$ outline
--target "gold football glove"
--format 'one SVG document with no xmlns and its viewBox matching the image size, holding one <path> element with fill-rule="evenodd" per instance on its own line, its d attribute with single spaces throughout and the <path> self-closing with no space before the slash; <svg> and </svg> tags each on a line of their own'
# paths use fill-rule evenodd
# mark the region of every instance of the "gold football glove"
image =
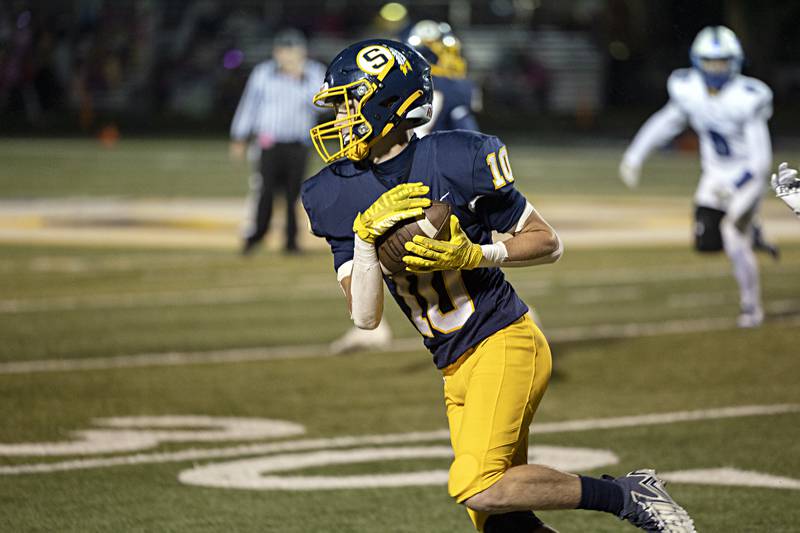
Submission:
<svg viewBox="0 0 800 533">
<path fill-rule="evenodd" d="M 384 193 L 367 209 L 363 213 L 359 213 L 354 220 L 353 231 L 363 240 L 374 245 L 375 240 L 400 221 L 422 215 L 424 208 L 431 205 L 431 199 L 422 197 L 429 192 L 429 187 L 424 185 L 420 182 L 401 184 Z"/>
<path fill-rule="evenodd" d="M 454 214 L 450 216 L 450 241 L 437 240 L 418 235 L 405 244 L 405 249 L 416 255 L 407 255 L 402 258 L 407 266 L 408 272 L 421 273 L 439 270 L 467 270 L 477 268 L 483 257 L 483 253 L 480 245 L 471 242 L 469 238 L 460 226 L 460 222 Z"/>
</svg>

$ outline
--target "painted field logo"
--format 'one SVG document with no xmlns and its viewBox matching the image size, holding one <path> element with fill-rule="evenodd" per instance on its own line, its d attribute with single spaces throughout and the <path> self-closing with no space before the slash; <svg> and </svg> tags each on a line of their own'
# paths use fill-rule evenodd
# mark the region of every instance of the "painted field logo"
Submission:
<svg viewBox="0 0 800 533">
<path fill-rule="evenodd" d="M 53 462 L 0 466 L 0 475 L 21 475 L 129 465 L 184 462 L 193 461 L 195 466 L 179 473 L 178 478 L 183 484 L 231 489 L 298 491 L 436 485 L 446 485 L 448 464 L 452 458 L 448 430 L 377 435 L 345 436 L 315 439 L 289 439 L 306 434 L 305 427 L 294 422 L 270 419 L 174 415 L 102 418 L 94 421 L 97 428 L 73 432 L 73 441 L 30 443 L 0 444 L 0 456 L 78 456 L 82 458 Z M 800 412 L 799 404 L 746 406 L 600 419 L 579 420 L 535 424 L 536 435 L 754 416 L 764 416 Z M 661 478 L 679 483 L 760 487 L 800 490 L 800 480 L 762 473 L 727 467 L 661 473 Z M 542 462 L 564 470 L 589 471 L 617 464 L 618 456 L 610 450 L 554 446 L 532 446 L 529 451 L 532 462 Z M 374 473 L 355 475 L 301 475 L 304 469 L 367 463 L 379 465 Z M 442 469 L 392 473 L 389 464 L 393 461 L 442 459 Z M 217 448 L 191 448 L 176 451 L 141 453 L 166 443 L 235 442 L 240 444 Z M 138 452 L 130 455 L 98 456 L 125 452 Z M 205 460 L 213 463 L 196 464 Z"/>
<path fill-rule="evenodd" d="M 137 417 L 119 417 L 95 419 L 94 423 L 102 429 L 73 431 L 74 440 L 69 442 L 59 442 L 0 444 L 0 456 L 52 456 L 93 455 L 148 450 L 167 442 L 215 442 L 272 439 L 301 435 L 306 432 L 304 426 L 295 423 L 270 419 L 240 418 L 197 416 L 141 416 Z"/>
<path fill-rule="evenodd" d="M 178 475 L 182 483 L 210 487 L 261 490 L 301 490 L 344 489 L 446 485 L 448 478 L 448 469 L 395 473 L 379 473 L 349 476 L 339 475 L 320 476 L 282 475 L 277 474 L 316 467 L 351 464 L 372 463 L 385 464 L 389 461 L 440 458 L 451 462 L 453 456 L 451 446 L 420 446 L 416 447 L 374 447 L 335 451 L 326 450 L 299 454 L 285 454 L 206 465 L 183 471 Z M 590 470 L 619 463 L 618 457 L 611 451 L 580 448 L 545 446 L 532 446 L 529 451 L 532 462 L 547 464 L 562 470 Z"/>
</svg>

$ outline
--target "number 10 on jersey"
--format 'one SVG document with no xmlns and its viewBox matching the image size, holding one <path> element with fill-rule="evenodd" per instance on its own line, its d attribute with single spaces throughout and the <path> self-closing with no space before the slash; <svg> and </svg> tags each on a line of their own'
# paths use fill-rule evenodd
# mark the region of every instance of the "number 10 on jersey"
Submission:
<svg viewBox="0 0 800 533">
<path fill-rule="evenodd" d="M 408 275 L 395 276 L 393 279 L 398 293 L 410 310 L 411 318 L 418 331 L 425 337 L 434 337 L 433 329 L 442 334 L 447 334 L 461 329 L 475 310 L 474 303 L 468 293 L 460 271 L 439 271 L 430 274 Z M 444 291 L 436 290 L 434 282 L 440 287 L 444 287 Z M 423 314 L 423 304 L 426 310 Z"/>
<path fill-rule="evenodd" d="M 486 162 L 491 172 L 495 189 L 499 189 L 509 183 L 514 181 L 506 146 L 504 145 L 496 152 L 489 153 L 486 157 Z"/>
</svg>

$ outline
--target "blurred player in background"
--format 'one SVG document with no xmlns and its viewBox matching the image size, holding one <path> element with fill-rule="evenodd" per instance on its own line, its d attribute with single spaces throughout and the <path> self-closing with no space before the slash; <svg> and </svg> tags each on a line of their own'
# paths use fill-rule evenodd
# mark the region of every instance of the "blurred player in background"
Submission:
<svg viewBox="0 0 800 533">
<path fill-rule="evenodd" d="M 528 306 L 519 298 L 500 267 L 526 267 L 558 261 L 563 245 L 555 232 L 516 188 L 506 147 L 497 137 L 459 129 L 419 138 L 412 131 L 430 120 L 433 94 L 429 65 L 419 53 L 403 43 L 373 38 L 347 47 L 330 63 L 322 90 L 313 98 L 316 104 L 334 109 L 337 117 L 312 129 L 313 145 L 328 166 L 303 184 L 302 199 L 314 234 L 325 238 L 331 249 L 337 279 L 344 293 L 356 327 L 374 329 L 383 317 L 384 282 L 406 317 L 418 331 L 444 378 L 444 394 L 454 458 L 449 471 L 448 492 L 459 503 L 465 505 L 477 530 L 487 533 L 553 533 L 532 510 L 585 509 L 611 513 L 646 531 L 696 533 L 690 516 L 665 492 L 663 483 L 652 470 L 638 470 L 616 479 L 581 476 L 527 462 L 529 428 L 551 375 L 551 356 L 547 341 L 528 313 Z M 405 243 L 407 271 L 385 277 L 376 252 L 376 241 L 399 222 L 421 215 L 434 197 L 452 207 L 449 241 L 417 236 Z M 492 231 L 513 234 L 506 242 L 492 243 Z"/>
<path fill-rule="evenodd" d="M 759 80 L 739 74 L 744 58 L 740 43 L 733 31 L 723 26 L 705 28 L 698 33 L 692 45 L 690 55 L 693 68 L 674 70 L 668 81 L 669 102 L 642 126 L 624 155 L 620 168 L 620 178 L 631 189 L 638 185 L 643 162 L 654 149 L 665 144 L 680 133 L 689 125 L 699 136 L 702 173 L 695 195 L 695 248 L 701 252 L 717 252 L 724 249 L 733 265 L 733 272 L 739 286 L 741 311 L 738 320 L 739 327 L 756 327 L 762 323 L 764 316 L 761 299 L 758 263 L 753 248 L 763 249 L 777 258 L 777 249 L 763 241 L 756 219 L 770 169 L 772 156 L 770 136 L 767 123 L 772 113 L 772 93 L 769 87 Z"/>
<path fill-rule="evenodd" d="M 448 23 L 424 20 L 412 25 L 404 41 L 417 50 L 430 63 L 434 90 L 432 117 L 428 123 L 415 129 L 416 136 L 422 137 L 432 132 L 459 129 L 478 131 L 478 125 L 474 114 L 480 110 L 480 93 L 471 80 L 467 78 L 467 63 L 461 52 L 461 42 L 454 34 Z"/>
<path fill-rule="evenodd" d="M 305 176 L 308 146 L 308 132 L 316 118 L 316 109 L 308 103 L 318 89 L 325 72 L 324 65 L 307 58 L 306 39 L 300 31 L 292 28 L 279 31 L 274 38 L 273 59 L 258 64 L 251 74 L 236 111 L 231 127 L 231 154 L 234 159 L 244 159 L 250 140 L 254 139 L 259 150 L 258 171 L 253 177 L 251 185 L 252 207 L 251 220 L 245 230 L 242 252 L 247 255 L 262 241 L 268 231 L 272 214 L 273 197 L 276 189 L 284 191 L 286 200 L 285 252 L 292 253 L 299 251 L 297 240 L 296 205 L 301 183 Z"/>
<path fill-rule="evenodd" d="M 432 117 L 430 121 L 414 130 L 418 138 L 433 132 L 459 129 L 478 131 L 478 125 L 474 115 L 479 109 L 480 99 L 479 92 L 472 81 L 466 77 L 467 71 L 467 63 L 461 52 L 461 42 L 453 33 L 449 23 L 423 20 L 410 27 L 402 37 L 404 41 L 418 51 L 430 63 L 434 89 L 432 107 Z M 354 327 L 350 329 L 341 337 L 332 342 L 330 348 L 333 353 L 343 353 L 366 349 L 379 350 L 388 347 L 392 339 L 392 331 L 384 319 L 375 330 L 365 330 Z"/>
<path fill-rule="evenodd" d="M 785 162 L 780 164 L 777 174 L 772 174 L 771 185 L 778 198 L 786 203 L 799 218 L 800 216 L 800 181 L 797 170 L 789 167 L 788 163 Z"/>
</svg>

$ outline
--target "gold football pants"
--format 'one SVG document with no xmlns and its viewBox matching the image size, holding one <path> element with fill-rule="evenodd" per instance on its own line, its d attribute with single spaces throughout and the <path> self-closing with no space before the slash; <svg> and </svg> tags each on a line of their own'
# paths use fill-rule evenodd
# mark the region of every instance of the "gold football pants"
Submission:
<svg viewBox="0 0 800 533">
<path fill-rule="evenodd" d="M 460 503 L 496 483 L 510 467 L 527 463 L 529 425 L 547 386 L 552 366 L 550 350 L 545 338 L 528 314 L 484 340 L 466 352 L 454 363 L 443 369 L 445 383 L 444 390 L 451 440 L 455 458 L 450 468 L 448 488 L 450 495 Z M 481 531 L 488 515 L 467 510 L 477 529 Z"/>
</svg>

